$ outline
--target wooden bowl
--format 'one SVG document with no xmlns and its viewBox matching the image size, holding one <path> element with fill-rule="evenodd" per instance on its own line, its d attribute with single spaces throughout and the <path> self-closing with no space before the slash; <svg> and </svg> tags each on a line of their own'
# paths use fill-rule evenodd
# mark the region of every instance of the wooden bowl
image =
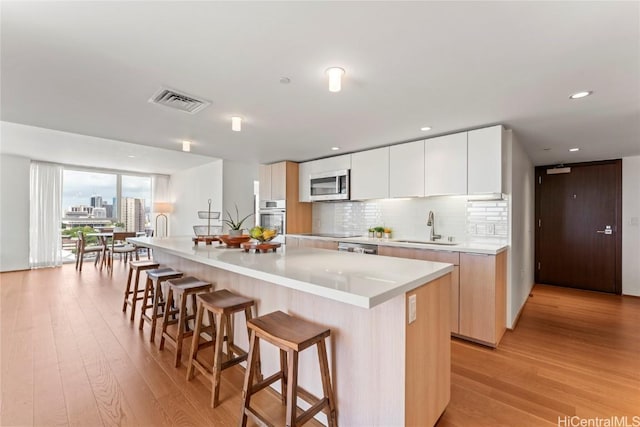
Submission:
<svg viewBox="0 0 640 427">
<path fill-rule="evenodd" d="M 225 235 L 221 235 L 217 237 L 230 248 L 240 248 L 241 243 L 249 241 L 252 238 L 248 235 L 234 236 Z"/>
</svg>

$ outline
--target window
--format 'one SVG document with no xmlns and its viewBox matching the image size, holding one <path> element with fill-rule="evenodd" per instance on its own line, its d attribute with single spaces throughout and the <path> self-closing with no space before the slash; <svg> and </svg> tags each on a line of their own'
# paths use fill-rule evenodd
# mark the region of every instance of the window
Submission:
<svg viewBox="0 0 640 427">
<path fill-rule="evenodd" d="M 123 175 L 113 172 L 69 169 L 65 168 L 63 172 L 62 229 L 69 229 L 87 226 L 92 228 L 110 225 L 114 223 L 123 223 L 126 231 L 143 231 L 148 224 L 151 206 L 151 177 L 142 175 Z"/>
</svg>

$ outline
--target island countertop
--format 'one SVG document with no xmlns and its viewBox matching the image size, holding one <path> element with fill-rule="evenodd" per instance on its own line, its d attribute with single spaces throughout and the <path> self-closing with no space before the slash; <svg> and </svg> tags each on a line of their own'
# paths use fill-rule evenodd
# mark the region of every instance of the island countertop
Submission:
<svg viewBox="0 0 640 427">
<path fill-rule="evenodd" d="M 451 272 L 454 267 L 450 264 L 426 261 L 307 248 L 288 248 L 284 246 L 274 253 L 249 253 L 239 249 L 231 249 L 216 245 L 194 245 L 190 237 L 175 237 L 157 238 L 141 237 L 127 239 L 132 243 L 158 250 L 200 263 L 289 288 L 363 308 L 371 308 Z"/>
</svg>

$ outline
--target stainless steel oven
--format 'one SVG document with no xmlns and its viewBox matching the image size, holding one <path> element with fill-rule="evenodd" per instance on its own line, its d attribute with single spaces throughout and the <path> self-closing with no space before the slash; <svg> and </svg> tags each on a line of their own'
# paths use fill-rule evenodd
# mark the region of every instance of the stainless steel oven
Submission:
<svg viewBox="0 0 640 427">
<path fill-rule="evenodd" d="M 276 242 L 280 242 L 284 243 L 284 236 L 286 233 L 286 200 L 260 200 L 259 221 L 260 226 L 267 228 L 274 229 L 277 231 L 278 235 L 274 240 Z"/>
<path fill-rule="evenodd" d="M 324 201 L 349 200 L 350 195 L 349 192 L 349 170 L 341 170 L 337 171 L 327 172 L 310 175 L 310 201 Z"/>
</svg>

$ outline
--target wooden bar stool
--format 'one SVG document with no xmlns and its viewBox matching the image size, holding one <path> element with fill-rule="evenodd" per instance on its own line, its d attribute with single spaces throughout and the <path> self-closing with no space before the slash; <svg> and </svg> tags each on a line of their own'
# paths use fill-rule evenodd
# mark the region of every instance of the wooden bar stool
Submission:
<svg viewBox="0 0 640 427">
<path fill-rule="evenodd" d="M 193 334 L 191 349 L 187 371 L 187 380 L 191 380 L 195 368 L 212 381 L 212 393 L 211 406 L 215 408 L 219 402 L 219 390 L 221 371 L 242 362 L 247 359 L 247 353 L 235 345 L 233 341 L 233 328 L 232 315 L 239 312 L 244 311 L 247 325 L 252 318 L 251 308 L 256 304 L 253 300 L 235 294 L 225 289 L 209 293 L 197 295 L 197 313 L 195 327 Z M 203 326 L 203 317 L 206 310 L 210 325 L 215 325 L 215 330 L 211 341 L 203 341 L 200 336 Z M 213 345 L 214 349 L 213 363 L 211 364 L 198 354 L 203 349 Z M 223 345 L 226 340 L 227 346 L 226 359 L 223 363 Z"/>
<path fill-rule="evenodd" d="M 134 321 L 135 312 L 137 301 L 143 299 L 139 295 L 139 293 L 144 292 L 144 289 L 139 289 L 139 279 L 141 271 L 145 271 L 159 268 L 159 263 L 152 261 L 135 261 L 131 260 L 129 264 L 129 272 L 125 291 L 122 311 L 126 312 L 127 305 L 131 305 L 131 311 L 130 320 Z M 133 282 L 133 291 L 131 289 L 133 273 L 135 272 L 135 278 Z M 134 296 L 130 300 L 129 298 L 130 294 Z"/>
<path fill-rule="evenodd" d="M 330 427 L 337 426 L 336 409 L 331 383 L 325 342 L 325 338 L 330 335 L 330 330 L 298 318 L 294 318 L 280 311 L 271 313 L 248 321 L 248 327 L 251 333 L 249 356 L 244 379 L 243 392 L 243 401 L 241 417 L 241 425 L 246 426 L 248 415 L 261 424 L 270 424 L 266 419 L 254 409 L 250 407 L 251 396 L 280 379 L 283 404 L 286 395 L 286 426 L 291 427 L 301 425 L 309 421 L 315 415 L 322 410 L 327 414 L 328 423 Z M 297 386 L 298 370 L 298 358 L 299 352 L 313 345 L 317 345 L 317 349 L 324 396 L 320 399 Z M 255 373 L 260 338 L 280 349 L 280 371 L 264 380 L 252 386 Z M 308 410 L 303 412 L 300 416 L 296 416 L 298 396 L 312 405 Z"/>
<path fill-rule="evenodd" d="M 196 295 L 206 292 L 210 292 L 213 284 L 201 281 L 194 277 L 189 276 L 177 279 L 166 280 L 168 287 L 162 327 L 162 332 L 159 347 L 160 351 L 164 349 L 165 341 L 176 347 L 174 367 L 179 367 L 181 363 L 183 340 L 193 335 L 193 331 L 188 329 L 188 321 L 196 318 Z M 187 302 L 191 295 L 193 314 L 189 315 L 187 311 Z M 177 308 L 172 308 L 175 296 L 179 294 Z M 177 329 L 173 335 L 168 326 L 177 324 Z M 170 316 L 177 315 L 177 319 L 170 319 Z"/>
<path fill-rule="evenodd" d="M 160 308 L 165 306 L 162 293 L 161 283 L 167 280 L 176 279 L 182 277 L 183 273 L 177 271 L 171 268 L 160 268 L 158 269 L 147 270 L 147 278 L 142 303 L 139 327 L 142 331 L 145 321 L 151 324 L 150 342 L 154 342 L 157 319 L 163 314 L 158 312 Z M 147 315 L 146 312 L 149 308 L 153 309 L 151 315 Z"/>
</svg>

